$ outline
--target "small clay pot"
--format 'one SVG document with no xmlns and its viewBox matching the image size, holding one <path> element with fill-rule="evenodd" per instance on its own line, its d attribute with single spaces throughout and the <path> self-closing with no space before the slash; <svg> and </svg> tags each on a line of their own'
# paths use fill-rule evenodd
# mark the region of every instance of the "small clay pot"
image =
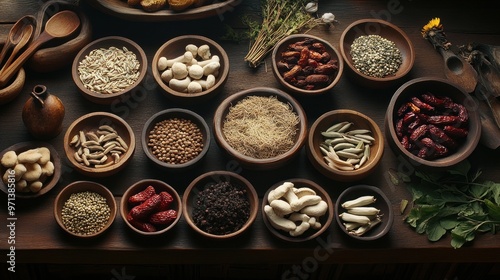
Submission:
<svg viewBox="0 0 500 280">
<path fill-rule="evenodd" d="M 49 93 L 44 85 L 36 85 L 31 92 L 32 97 L 28 99 L 23 108 L 22 115 L 23 122 L 31 135 L 38 139 L 50 139 L 56 137 L 62 130 L 62 124 L 65 113 L 65 109 L 61 100 L 56 96 Z"/>
</svg>

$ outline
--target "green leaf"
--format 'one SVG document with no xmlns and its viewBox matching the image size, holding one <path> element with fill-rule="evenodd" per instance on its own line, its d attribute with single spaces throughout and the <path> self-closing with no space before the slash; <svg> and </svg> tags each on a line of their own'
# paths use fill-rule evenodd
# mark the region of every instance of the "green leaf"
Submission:
<svg viewBox="0 0 500 280">
<path fill-rule="evenodd" d="M 464 161 L 463 161 L 454 166 L 452 169 L 451 169 L 447 171 L 451 174 L 457 175 L 461 175 L 465 177 L 467 177 L 471 167 L 470 163 L 466 160 Z"/>
<path fill-rule="evenodd" d="M 454 249 L 457 249 L 462 247 L 466 242 L 465 238 L 464 238 L 461 236 L 456 235 L 452 234 L 451 245 Z"/>
<path fill-rule="evenodd" d="M 485 199 L 484 202 L 488 210 L 488 215 L 494 220 L 499 222 L 500 224 L 500 206 L 487 199 Z"/>
<path fill-rule="evenodd" d="M 475 198 L 480 199 L 482 198 L 489 193 L 490 189 L 487 187 L 483 185 L 471 185 L 469 188 L 469 193 Z"/>
<path fill-rule="evenodd" d="M 446 229 L 441 226 L 439 219 L 433 219 L 428 222 L 428 225 L 426 231 L 427 236 L 430 241 L 437 241 L 443 237 L 446 233 Z"/>
<path fill-rule="evenodd" d="M 442 218 L 440 221 L 440 226 L 447 230 L 450 230 L 454 228 L 460 223 L 456 218 L 457 217 L 445 217 L 447 218 Z"/>
<path fill-rule="evenodd" d="M 491 199 L 498 205 L 500 205 L 500 183 L 496 183 L 491 181 L 484 182 L 484 184 L 490 189 L 491 195 Z"/>
</svg>

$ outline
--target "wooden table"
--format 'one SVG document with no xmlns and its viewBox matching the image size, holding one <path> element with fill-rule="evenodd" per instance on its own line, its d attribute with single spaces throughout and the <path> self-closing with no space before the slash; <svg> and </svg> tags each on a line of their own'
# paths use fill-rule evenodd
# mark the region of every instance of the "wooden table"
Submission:
<svg viewBox="0 0 500 280">
<path fill-rule="evenodd" d="M 270 61 L 256 69 L 251 68 L 242 60 L 248 49 L 248 41 L 238 42 L 221 40 L 227 24 L 239 31 L 245 31 L 240 19 L 242 15 L 259 11 L 258 1 L 245 1 L 222 16 L 184 22 L 132 22 L 109 16 L 81 1 L 81 6 L 92 22 L 94 38 L 113 35 L 125 36 L 137 42 L 145 49 L 148 59 L 152 59 L 157 48 L 167 40 L 178 35 L 197 34 L 213 38 L 227 50 L 231 63 L 229 79 L 222 93 L 210 102 L 195 106 L 186 106 L 174 103 L 164 97 L 155 83 L 150 72 L 146 78 L 147 87 L 143 94 L 111 106 L 93 104 L 82 97 L 77 91 L 68 68 L 52 73 L 43 74 L 28 72 L 26 84 L 20 96 L 10 103 L 0 107 L 0 149 L 31 138 L 22 123 L 21 109 L 34 85 L 43 84 L 63 101 L 67 112 L 63 124 L 65 130 L 78 116 L 95 111 L 107 111 L 117 114 L 129 122 L 137 137 L 136 152 L 130 165 L 118 174 L 107 178 L 95 179 L 83 176 L 72 170 L 64 155 L 63 133 L 48 142 L 54 145 L 63 159 L 63 172 L 60 182 L 48 195 L 34 200 L 16 200 L 15 254 L 17 263 L 121 263 L 125 264 L 214 263 L 285 263 L 303 265 L 316 265 L 320 263 L 477 263 L 499 263 L 500 239 L 498 235 L 479 234 L 473 243 L 458 250 L 452 249 L 449 237 L 437 242 L 429 242 L 425 236 L 418 234 L 403 221 L 404 217 L 399 211 L 400 200 L 411 198 L 405 187 L 393 185 L 386 175 L 389 169 L 398 169 L 402 164 L 388 147 L 376 172 L 359 182 L 343 183 L 330 180 L 315 171 L 303 151 L 293 162 L 279 169 L 266 171 L 254 171 L 240 168 L 236 162 L 226 157 L 214 141 L 211 145 L 207 157 L 198 169 L 179 173 L 171 173 L 155 168 L 144 155 L 139 139 L 143 124 L 154 113 L 167 108 L 184 107 L 200 113 L 210 125 L 216 107 L 227 95 L 256 86 L 280 87 L 269 68 Z M 324 186 L 334 201 L 346 187 L 356 184 L 368 184 L 380 187 L 390 199 L 396 215 L 392 229 L 386 237 L 377 241 L 366 243 L 348 239 L 333 222 L 326 234 L 315 240 L 300 244 L 284 243 L 272 237 L 265 227 L 260 214 L 247 234 L 234 240 L 216 241 L 203 239 L 190 229 L 183 218 L 171 232 L 156 238 L 140 238 L 127 228 L 119 215 L 110 229 L 104 236 L 90 240 L 74 239 L 63 232 L 57 225 L 53 216 L 53 202 L 58 192 L 66 185 L 77 180 L 90 180 L 104 184 L 114 193 L 117 201 L 129 185 L 144 178 L 153 178 L 166 181 L 182 194 L 189 182 L 202 173 L 212 170 L 232 170 L 249 179 L 261 197 L 271 184 L 292 177 L 308 178 Z M 449 5 L 436 1 L 358 1 L 336 0 L 332 1 L 320 1 L 320 13 L 332 11 L 340 22 L 331 30 L 315 29 L 310 33 L 324 38 L 338 48 L 340 34 L 349 23 L 360 18 L 374 17 L 387 20 L 399 26 L 409 35 L 416 49 L 416 61 L 408 79 L 426 76 L 444 77 L 441 57 L 420 34 L 421 27 L 434 17 L 441 17 L 449 40 L 456 45 L 477 41 L 500 46 L 500 25 L 490 23 L 498 16 L 495 9 L 486 5 Z M 321 114 L 332 109 L 349 108 L 357 110 L 373 118 L 381 127 L 388 102 L 395 89 L 376 90 L 360 87 L 351 81 L 348 75 L 344 75 L 338 85 L 327 95 L 310 98 L 298 98 L 305 109 L 311 123 Z M 0 41 L 4 41 L 12 23 L 25 14 L 36 12 L 42 1 L 16 1 L 0 0 Z M 471 157 L 473 164 L 484 169 L 484 178 L 500 182 L 498 153 L 480 145 Z M 5 195 L 0 209 L 0 251 L 3 264 L 9 249 L 7 242 Z"/>
</svg>

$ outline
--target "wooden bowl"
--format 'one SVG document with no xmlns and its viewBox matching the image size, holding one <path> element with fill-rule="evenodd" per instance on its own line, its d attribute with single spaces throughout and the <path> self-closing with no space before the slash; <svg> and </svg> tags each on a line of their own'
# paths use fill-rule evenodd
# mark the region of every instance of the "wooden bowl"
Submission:
<svg viewBox="0 0 500 280">
<path fill-rule="evenodd" d="M 57 196 L 54 202 L 54 216 L 58 224 L 64 231 L 73 236 L 83 238 L 90 238 L 95 237 L 101 235 L 111 226 L 115 219 L 117 211 L 117 207 L 115 199 L 112 193 L 104 186 L 100 184 L 94 182 L 88 181 L 76 181 L 66 186 Z M 108 205 L 110 209 L 110 215 L 108 220 L 104 227 L 99 231 L 95 233 L 87 235 L 76 233 L 68 229 L 63 223 L 62 210 L 66 201 L 70 198 L 71 195 L 75 193 L 86 192 L 94 192 L 100 195 L 105 198 Z"/>
<path fill-rule="evenodd" d="M 339 81 L 342 75 L 344 66 L 343 60 L 340 54 L 335 47 L 327 41 L 316 36 L 305 34 L 294 34 L 288 36 L 277 43 L 272 52 L 272 67 L 274 75 L 280 84 L 284 87 L 286 91 L 301 96 L 314 96 L 323 94 L 331 91 L 331 90 Z M 283 53 L 290 49 L 290 45 L 299 42 L 306 40 L 314 40 L 310 43 L 321 43 L 332 59 L 337 61 L 335 65 L 339 68 L 331 74 L 328 74 L 329 78 L 328 82 L 312 89 L 306 89 L 296 86 L 284 79 L 284 73 L 288 72 L 296 63 L 287 63 L 288 67 L 280 67 L 280 62 L 285 60 Z M 321 64 L 326 64 L 329 59 L 321 60 Z M 314 50 L 311 46 L 310 50 Z"/>
<path fill-rule="evenodd" d="M 383 191 L 381 191 L 378 187 L 366 185 L 356 185 L 349 187 L 340 194 L 336 202 L 335 207 L 336 219 L 337 223 L 343 232 L 354 239 L 367 241 L 379 239 L 386 235 L 390 230 L 393 223 L 394 215 L 391 203 Z M 338 216 L 342 213 L 347 211 L 341 206 L 344 202 L 361 197 L 362 196 L 374 196 L 375 202 L 369 205 L 374 207 L 380 210 L 381 220 L 382 220 L 380 224 L 376 225 L 361 236 L 354 235 L 349 233 L 344 225 L 345 222 Z"/>
<path fill-rule="evenodd" d="M 257 216 L 259 200 L 256 191 L 250 182 L 242 176 L 232 172 L 226 171 L 213 171 L 202 174 L 193 180 L 186 189 L 183 195 L 182 200 L 183 214 L 189 226 L 196 232 L 205 237 L 215 239 L 224 239 L 233 238 L 240 235 L 247 230 L 252 224 Z M 245 190 L 248 200 L 250 208 L 250 212 L 247 221 L 243 224 L 241 228 L 231 233 L 225 234 L 215 234 L 207 232 L 199 228 L 192 217 L 195 203 L 199 193 L 209 186 L 222 182 L 228 182 L 233 185 Z"/>
<path fill-rule="evenodd" d="M 404 77 L 409 73 L 413 66 L 415 58 L 415 51 L 412 42 L 404 31 L 390 22 L 378 19 L 360 19 L 348 25 L 342 33 L 340 39 L 340 51 L 343 58 L 350 71 L 349 73 L 354 81 L 364 86 L 374 88 L 382 88 L 401 84 Z M 355 39 L 361 36 L 366 36 L 368 35 L 378 35 L 395 43 L 396 47 L 400 50 L 402 57 L 402 63 L 396 73 L 393 75 L 380 78 L 366 75 L 357 70 L 354 64 L 350 53 L 352 44 Z"/>
<path fill-rule="evenodd" d="M 397 89 L 390 101 L 388 107 L 385 117 L 385 135 L 390 147 L 394 152 L 402 157 L 406 164 L 410 164 L 416 168 L 448 169 L 449 167 L 459 163 L 467 158 L 476 148 L 481 136 L 481 123 L 478 110 L 480 110 L 476 102 L 460 87 L 445 79 L 430 77 L 421 77 L 407 82 Z M 462 104 L 467 109 L 469 117 L 468 124 L 468 133 L 465 139 L 460 142 L 458 148 L 451 152 L 448 156 L 432 159 L 424 159 L 408 151 L 401 143 L 396 133 L 395 125 L 398 118 L 397 111 L 405 102 L 409 102 L 412 97 L 419 96 L 424 93 L 431 93 L 437 96 L 443 96 L 451 98 L 455 103 Z"/>
<path fill-rule="evenodd" d="M 38 37 L 42 32 L 46 22 L 49 18 L 47 15 L 52 15 L 59 11 L 68 10 L 74 11 L 80 17 L 80 27 L 73 35 L 64 40 L 56 40 L 49 42 L 33 54 L 31 58 L 27 62 L 27 67 L 37 72 L 44 73 L 56 71 L 70 65 L 73 60 L 79 51 L 92 40 L 92 28 L 91 23 L 87 16 L 77 5 L 60 0 L 52 0 L 45 3 L 35 15 L 37 22 L 34 37 Z"/>
<path fill-rule="evenodd" d="M 302 242 L 314 239 L 324 233 L 329 227 L 334 217 L 334 206 L 328 193 L 319 185 L 311 180 L 299 178 L 293 178 L 279 182 L 270 187 L 263 197 L 261 210 L 263 219 L 266 226 L 273 235 L 283 240 L 291 242 Z M 327 212 L 316 221 L 321 223 L 321 227 L 317 229 L 310 228 L 301 235 L 297 236 L 291 236 L 288 232 L 275 228 L 269 221 L 269 219 L 264 210 L 264 206 L 269 205 L 268 197 L 270 192 L 274 190 L 286 182 L 293 183 L 293 188 L 307 188 L 311 189 L 327 203 L 328 207 Z"/>
<path fill-rule="evenodd" d="M 0 105 L 6 104 L 8 103 L 17 97 L 22 91 L 24 87 L 26 76 L 25 72 L 23 68 L 20 68 L 20 69 L 17 74 L 12 80 L 12 82 L 3 88 L 0 89 Z"/>
<path fill-rule="evenodd" d="M 79 172 L 84 175 L 92 177 L 106 177 L 115 174 L 124 168 L 130 161 L 135 150 L 135 135 L 130 125 L 121 118 L 113 114 L 105 112 L 94 112 L 82 116 L 76 119 L 68 128 L 64 137 L 64 149 L 67 157 L 71 165 Z M 90 132 L 95 132 L 103 125 L 107 125 L 112 127 L 118 134 L 128 147 L 124 153 L 123 150 L 118 162 L 110 165 L 111 166 L 97 168 L 92 166 L 87 166 L 79 162 L 75 159 L 75 155 L 78 151 L 78 147 L 70 144 L 75 135 L 79 135 L 81 130 L 85 133 Z M 107 159 L 104 164 L 111 162 L 114 160 L 112 155 L 108 154 Z"/>
<path fill-rule="evenodd" d="M 225 152 L 235 159 L 243 166 L 250 169 L 261 170 L 276 168 L 282 166 L 299 154 L 302 147 L 305 143 L 307 135 L 307 117 L 301 105 L 293 97 L 279 89 L 264 87 L 258 87 L 250 89 L 244 90 L 231 95 L 220 103 L 214 115 L 213 123 L 214 134 L 218 144 Z M 230 146 L 226 139 L 222 130 L 224 121 L 231 107 L 248 96 L 254 96 L 275 97 L 280 101 L 290 105 L 293 111 L 298 115 L 299 121 L 297 128 L 297 132 L 294 145 L 290 150 L 280 155 L 270 158 L 260 159 L 248 156 Z"/>
<path fill-rule="evenodd" d="M 346 182 L 360 180 L 374 171 L 379 164 L 384 151 L 384 137 L 378 125 L 368 116 L 356 111 L 348 109 L 340 109 L 327 112 L 320 116 L 312 125 L 308 133 L 306 153 L 313 166 L 322 174 L 334 180 Z M 369 158 L 360 168 L 353 170 L 341 170 L 330 167 L 324 159 L 324 155 L 320 149 L 320 145 L 326 138 L 320 133 L 323 132 L 333 125 L 342 122 L 351 122 L 352 124 L 349 130 L 360 129 L 367 129 L 371 131 L 371 136 L 375 139 L 370 147 L 370 154 Z"/>
<path fill-rule="evenodd" d="M 209 148 L 211 139 L 209 127 L 205 120 L 198 114 L 190 110 L 179 108 L 171 108 L 159 112 L 150 117 L 146 122 L 143 128 L 141 138 L 142 147 L 144 152 L 149 159 L 158 166 L 170 170 L 184 170 L 196 166 L 206 154 Z M 173 118 L 184 119 L 193 122 L 200 130 L 203 136 L 203 149 L 196 157 L 185 163 L 173 164 L 159 160 L 153 153 L 152 149 L 148 146 L 149 134 L 156 124 L 164 120 L 173 119 Z"/>
<path fill-rule="evenodd" d="M 145 78 L 147 71 L 147 58 L 143 49 L 135 42 L 127 38 L 116 36 L 110 36 L 108 37 L 100 38 L 86 45 L 76 56 L 73 61 L 72 70 L 72 78 L 79 91 L 84 97 L 92 102 L 99 104 L 110 104 L 114 101 L 120 99 L 124 96 L 132 94 L 138 88 Z M 78 68 L 82 60 L 86 58 L 92 51 L 100 49 L 108 49 L 112 47 L 115 47 L 121 50 L 124 48 L 134 53 L 139 64 L 139 74 L 135 82 L 120 91 L 112 93 L 102 93 L 91 90 L 84 86 L 80 76 Z"/>
<path fill-rule="evenodd" d="M 209 38 L 197 35 L 184 35 L 173 38 L 169 40 L 159 47 L 154 56 L 151 64 L 153 76 L 155 80 L 160 87 L 164 95 L 171 100 L 185 104 L 194 103 L 198 103 L 206 101 L 217 95 L 223 88 L 228 78 L 230 66 L 228 55 L 222 47 L 216 42 Z M 220 67 L 213 86 L 200 92 L 194 93 L 183 92 L 172 89 L 161 77 L 163 71 L 160 71 L 158 67 L 158 62 L 160 58 L 165 57 L 168 59 L 174 59 L 181 56 L 186 52 L 185 47 L 190 44 L 193 44 L 198 47 L 204 45 L 209 45 L 211 56 L 217 55 L 220 60 Z M 197 60 L 201 61 L 199 56 Z M 205 76 L 201 79 L 204 80 Z"/>
<path fill-rule="evenodd" d="M 157 235 L 162 234 L 168 231 L 174 227 L 180 219 L 182 214 L 181 199 L 176 190 L 168 184 L 162 181 L 154 179 L 145 179 L 137 182 L 130 186 L 124 193 L 120 202 L 120 211 L 122 218 L 127 226 L 135 232 L 144 235 Z M 176 218 L 170 224 L 162 226 L 155 225 L 156 231 L 149 232 L 139 228 L 133 225 L 127 218 L 130 211 L 135 205 L 129 203 L 129 198 L 134 195 L 140 192 L 145 190 L 148 186 L 152 186 L 155 190 L 155 194 L 165 191 L 172 196 L 173 200 L 170 205 L 169 209 L 175 210 L 177 214 Z"/>
<path fill-rule="evenodd" d="M 36 141 L 31 141 L 27 142 L 23 142 L 15 144 L 3 150 L 0 154 L 0 160 L 6 152 L 10 151 L 14 151 L 18 155 L 23 152 L 28 150 L 37 148 L 41 147 L 45 147 L 49 149 L 50 153 L 50 160 L 54 166 L 54 170 L 53 175 L 48 177 L 45 181 L 41 190 L 35 193 L 31 192 L 20 192 L 16 191 L 13 193 L 15 189 L 13 185 L 10 184 L 14 182 L 8 182 L 8 185 L 1 179 L 0 187 L 2 191 L 9 195 L 14 194 L 16 198 L 34 198 L 39 197 L 49 192 L 53 187 L 57 185 L 61 175 L 61 160 L 59 155 L 54 147 L 48 143 Z M 6 174 L 7 170 L 1 163 L 0 165 L 0 171 L 2 178 Z"/>
</svg>

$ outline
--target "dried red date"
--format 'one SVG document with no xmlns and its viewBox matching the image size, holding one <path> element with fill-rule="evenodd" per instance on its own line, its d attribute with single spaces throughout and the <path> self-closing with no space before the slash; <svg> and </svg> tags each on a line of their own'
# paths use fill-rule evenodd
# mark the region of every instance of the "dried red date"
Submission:
<svg viewBox="0 0 500 280">
<path fill-rule="evenodd" d="M 306 83 L 314 85 L 327 83 L 329 81 L 329 77 L 328 75 L 318 74 L 311 74 L 313 75 L 308 75 L 305 79 L 305 81 Z"/>
<path fill-rule="evenodd" d="M 149 232 L 153 232 L 157 231 L 156 227 L 150 223 L 148 222 L 141 221 L 134 218 L 129 214 L 128 214 L 126 219 L 131 225 L 138 229 L 142 231 Z"/>
<path fill-rule="evenodd" d="M 177 217 L 177 211 L 172 209 L 169 210 L 163 211 L 162 211 L 152 214 L 149 219 L 149 222 L 156 225 L 167 225 L 172 223 Z"/>
<path fill-rule="evenodd" d="M 457 145 L 455 141 L 451 138 L 442 130 L 438 127 L 431 125 L 429 128 L 429 133 L 431 136 L 432 140 L 433 140 L 437 143 L 442 144 L 447 147 L 452 149 L 456 148 Z"/>
<path fill-rule="evenodd" d="M 333 74 L 337 71 L 338 67 L 334 65 L 328 64 L 318 65 L 314 70 L 314 73 L 318 74 L 322 74 L 329 75 Z"/>
<path fill-rule="evenodd" d="M 284 73 L 283 77 L 286 81 L 290 82 L 291 81 L 301 72 L 302 68 L 300 65 L 295 65 L 292 69 Z"/>
<path fill-rule="evenodd" d="M 468 134 L 468 130 L 462 128 L 458 128 L 453 126 L 451 126 L 448 125 L 443 127 L 443 131 L 449 135 L 453 137 L 459 138 L 463 138 L 467 136 Z"/>
<path fill-rule="evenodd" d="M 161 198 L 160 203 L 160 204 L 158 207 L 158 211 L 163 211 L 168 210 L 170 206 L 174 200 L 172 196 L 168 192 L 164 191 L 163 191 L 159 194 Z"/>
<path fill-rule="evenodd" d="M 150 197 L 155 194 L 155 190 L 153 186 L 148 186 L 147 188 L 140 192 L 134 195 L 130 196 L 128 202 L 134 205 L 139 204 L 145 201 Z"/>
<path fill-rule="evenodd" d="M 306 47 L 305 47 L 301 50 L 300 55 L 300 57 L 297 63 L 299 66 L 303 67 L 307 66 L 308 61 L 309 57 L 310 50 Z"/>
<path fill-rule="evenodd" d="M 146 218 L 151 214 L 156 211 L 157 211 L 158 207 L 160 204 L 161 200 L 161 196 L 159 194 L 155 194 L 142 203 L 134 207 L 130 210 L 130 215 L 135 219 L 142 220 Z"/>
</svg>

